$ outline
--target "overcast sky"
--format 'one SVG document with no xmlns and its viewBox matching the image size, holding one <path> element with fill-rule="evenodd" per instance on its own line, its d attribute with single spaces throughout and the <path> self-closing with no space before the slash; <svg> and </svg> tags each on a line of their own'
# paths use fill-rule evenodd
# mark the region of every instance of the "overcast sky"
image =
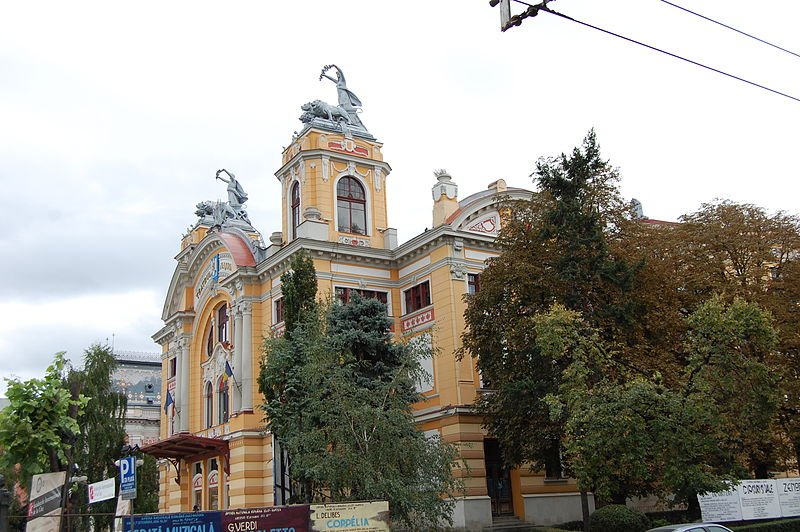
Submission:
<svg viewBox="0 0 800 532">
<path fill-rule="evenodd" d="M 333 83 L 317 80 L 322 66 L 334 62 L 345 72 L 349 86 L 363 102 L 362 122 L 384 145 L 384 156 L 394 170 L 388 177 L 389 217 L 403 242 L 430 226 L 432 170 L 448 168 L 464 197 L 503 177 L 511 186 L 528 187 L 536 159 L 572 149 L 594 126 L 605 157 L 620 168 L 622 194 L 641 200 L 646 216 L 671 221 L 717 197 L 755 203 L 771 210 L 797 212 L 799 103 L 545 13 L 501 34 L 498 13 L 486 0 L 324 1 L 285 2 L 6 2 L 0 9 L 0 208 L 4 218 L 0 239 L 0 376 L 40 377 L 55 352 L 65 350 L 76 364 L 89 344 L 113 340 L 118 350 L 159 351 L 150 336 L 161 327 L 160 315 L 182 232 L 195 221 L 194 205 L 201 200 L 226 198 L 224 184 L 213 180 L 217 168 L 233 171 L 249 194 L 249 217 L 266 238 L 280 228 L 278 170 L 282 148 L 301 127 L 299 105 L 314 99 L 337 102 Z M 549 6 L 575 18 L 645 42 L 800 98 L 800 59 L 718 27 L 657 0 L 558 0 Z M 676 0 L 678 4 L 800 53 L 800 1 Z"/>
</svg>

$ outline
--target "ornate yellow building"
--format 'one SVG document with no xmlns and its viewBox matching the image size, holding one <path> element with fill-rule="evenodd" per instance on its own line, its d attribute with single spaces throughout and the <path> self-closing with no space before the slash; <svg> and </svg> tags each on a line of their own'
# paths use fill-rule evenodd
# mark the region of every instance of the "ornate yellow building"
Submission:
<svg viewBox="0 0 800 532">
<path fill-rule="evenodd" d="M 164 327 L 153 336 L 162 347 L 163 373 L 161 440 L 144 449 L 161 460 L 160 512 L 265 506 L 283 503 L 286 481 L 283 461 L 272 435 L 265 430 L 256 381 L 263 337 L 282 331 L 283 305 L 280 279 L 293 255 L 303 250 L 314 260 L 320 294 L 346 301 L 354 291 L 386 302 L 397 336 L 418 336 L 434 345 L 438 354 L 428 364 L 429 380 L 418 384 L 426 399 L 415 407 L 420 430 L 438 432 L 444 440 L 456 444 L 469 467 L 463 496 L 456 501 L 454 525 L 475 529 L 490 525 L 494 516 L 509 514 L 537 524 L 580 519 L 580 505 L 574 482 L 524 470 L 502 471 L 497 442 L 488 438 L 471 406 L 482 387 L 473 360 L 455 358 L 464 326 L 465 294 L 480 288 L 480 274 L 487 258 L 496 255 L 494 241 L 502 220 L 497 206 L 501 197 L 528 198 L 531 192 L 507 187 L 502 179 L 459 201 L 457 186 L 444 170 L 435 173 L 432 228 L 400 245 L 388 218 L 386 182 L 392 168 L 383 160 L 382 145 L 364 127 L 355 111 L 360 102 L 346 86 L 341 70 L 337 70 L 337 83 L 339 106 L 317 101 L 302 106 L 304 127 L 283 152 L 282 165 L 275 173 L 281 184 L 282 230 L 271 234 L 268 245 L 251 225 L 242 206 L 248 197 L 234 176 L 222 170 L 216 175 L 228 184 L 229 201 L 197 204 L 198 223 L 183 237 L 163 311 Z"/>
</svg>

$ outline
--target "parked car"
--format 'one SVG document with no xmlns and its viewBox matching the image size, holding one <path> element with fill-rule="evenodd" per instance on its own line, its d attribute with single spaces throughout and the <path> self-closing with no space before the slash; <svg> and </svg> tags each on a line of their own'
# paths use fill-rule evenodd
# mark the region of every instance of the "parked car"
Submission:
<svg viewBox="0 0 800 532">
<path fill-rule="evenodd" d="M 645 532 L 733 532 L 728 528 L 719 524 L 709 523 L 686 523 L 682 524 L 674 524 L 650 529 Z"/>
</svg>

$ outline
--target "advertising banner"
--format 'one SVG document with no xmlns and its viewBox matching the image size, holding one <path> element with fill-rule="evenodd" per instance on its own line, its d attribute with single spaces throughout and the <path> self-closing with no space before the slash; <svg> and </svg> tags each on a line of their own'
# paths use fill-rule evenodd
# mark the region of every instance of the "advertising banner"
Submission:
<svg viewBox="0 0 800 532">
<path fill-rule="evenodd" d="M 291 532 L 309 532 L 309 518 L 310 510 L 308 505 L 297 505 L 297 506 L 242 509 L 222 511 L 221 523 L 225 532 L 262 532 L 269 532 L 276 530 Z"/>
<path fill-rule="evenodd" d="M 784 517 L 795 517 L 800 516 L 800 478 L 790 478 L 788 479 L 774 479 L 742 480 L 728 491 L 698 495 L 703 521 L 731 521 L 768 519 Z"/>
<path fill-rule="evenodd" d="M 703 520 L 710 522 L 737 521 L 742 520 L 742 515 L 739 492 L 735 487 L 727 491 L 698 495 L 698 499 L 700 506 Z"/>
<path fill-rule="evenodd" d="M 778 498 L 776 484 L 774 480 L 744 480 L 736 487 L 739 492 L 742 511 L 742 520 L 777 518 L 781 516 L 780 504 Z"/>
<path fill-rule="evenodd" d="M 291 532 L 309 532 L 309 505 L 298 505 L 286 507 L 271 507 L 216 511 L 165 514 L 151 514 L 134 517 L 133 527 L 130 517 L 123 517 L 123 530 L 137 532 L 153 532 L 153 530 L 167 530 L 199 532 L 269 532 L 276 530 Z"/>
<path fill-rule="evenodd" d="M 28 521 L 26 525 L 26 532 L 52 532 L 60 530 L 62 510 L 62 495 L 66 477 L 66 472 L 59 472 L 36 475 L 33 476 L 28 514 Z"/>
<path fill-rule="evenodd" d="M 362 532 L 389 532 L 389 505 L 387 501 L 378 501 L 376 502 L 356 502 L 321 505 L 311 505 L 311 529 L 316 532 L 331 531 Z"/>
<path fill-rule="evenodd" d="M 776 481 L 781 511 L 783 517 L 791 517 L 800 516 L 800 478 L 794 478 L 790 479 L 777 479 Z"/>
<path fill-rule="evenodd" d="M 89 504 L 110 499 L 115 497 L 116 479 L 111 478 L 106 480 L 90 484 L 89 484 L 88 488 Z"/>
</svg>

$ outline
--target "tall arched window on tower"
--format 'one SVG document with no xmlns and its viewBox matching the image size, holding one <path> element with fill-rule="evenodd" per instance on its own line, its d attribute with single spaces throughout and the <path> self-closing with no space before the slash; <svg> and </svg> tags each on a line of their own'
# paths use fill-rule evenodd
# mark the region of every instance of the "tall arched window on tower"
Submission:
<svg viewBox="0 0 800 532">
<path fill-rule="evenodd" d="M 229 394 L 228 379 L 223 376 L 219 378 L 218 387 L 218 407 L 219 425 L 227 422 L 229 418 Z"/>
<path fill-rule="evenodd" d="M 292 239 L 297 238 L 297 228 L 300 223 L 300 190 L 299 183 L 295 182 L 292 187 L 291 192 L 291 235 Z"/>
<path fill-rule="evenodd" d="M 366 198 L 364 188 L 355 178 L 349 177 L 344 177 L 338 182 L 337 189 L 337 205 L 338 231 L 366 235 Z"/>
<path fill-rule="evenodd" d="M 211 382 L 208 382 L 206 386 L 205 393 L 205 414 L 206 428 L 210 428 L 213 424 L 213 388 Z"/>
<path fill-rule="evenodd" d="M 219 342 L 225 344 L 229 342 L 228 327 L 228 313 L 227 304 L 223 303 L 217 311 L 217 317 L 218 339 Z"/>
</svg>

